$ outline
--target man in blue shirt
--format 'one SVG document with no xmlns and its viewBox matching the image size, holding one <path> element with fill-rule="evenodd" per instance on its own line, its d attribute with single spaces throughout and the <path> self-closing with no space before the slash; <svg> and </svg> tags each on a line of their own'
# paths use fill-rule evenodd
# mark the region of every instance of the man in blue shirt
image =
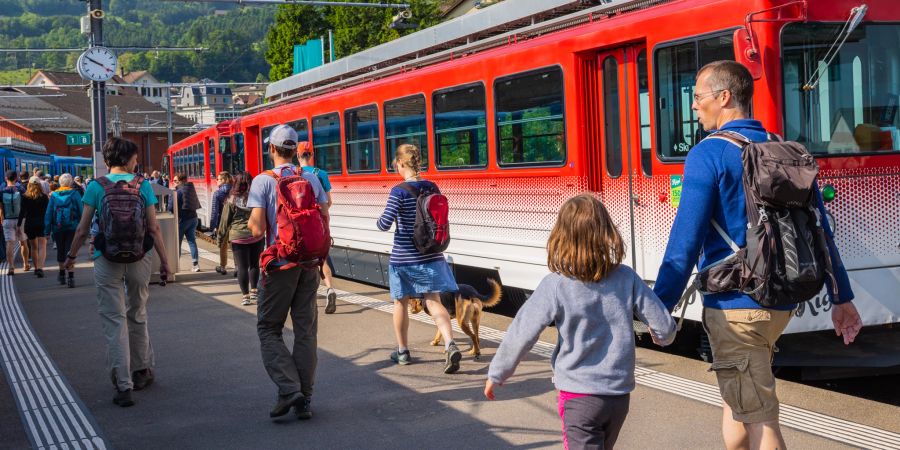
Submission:
<svg viewBox="0 0 900 450">
<path fill-rule="evenodd" d="M 299 419 L 311 419 L 310 402 L 317 363 L 317 308 L 316 301 L 319 278 L 318 270 L 311 270 L 300 266 L 286 267 L 285 261 L 276 261 L 262 268 L 258 305 L 258 335 L 260 340 L 263 363 L 271 379 L 278 386 L 278 399 L 269 417 L 279 417 L 288 413 L 293 406 Z M 296 131 L 286 125 L 279 125 L 273 129 L 267 141 L 274 166 L 271 173 L 263 173 L 253 179 L 250 190 L 247 205 L 252 210 L 248 225 L 254 237 L 267 236 L 267 245 L 271 246 L 275 241 L 277 231 L 276 212 L 276 179 L 271 175 L 284 176 L 298 173 L 310 183 L 317 201 L 322 208 L 323 213 L 327 214 L 328 198 L 317 177 L 311 173 L 301 171 L 290 163 L 297 150 L 298 137 Z M 292 318 L 294 338 L 293 352 L 288 350 L 282 336 L 288 313 Z"/>
<path fill-rule="evenodd" d="M 703 296 L 703 323 L 709 337 L 714 359 L 712 368 L 716 373 L 723 400 L 723 435 L 727 449 L 757 449 L 786 448 L 778 423 L 778 403 L 771 363 L 775 342 L 789 323 L 793 306 L 770 309 L 763 308 L 747 295 L 735 291 Z M 670 234 L 670 238 L 654 290 L 670 311 L 675 307 L 685 288 L 694 266 L 705 267 L 732 254 L 732 249 L 711 225 L 713 218 L 739 247 L 745 247 L 747 222 L 742 176 L 741 148 L 727 140 L 714 138 L 703 140 L 692 148 L 685 162 L 681 204 Z M 706 131 L 727 130 L 737 132 L 755 142 L 768 140 L 768 134 L 760 122 L 749 118 L 753 87 L 752 77 L 745 67 L 735 61 L 716 61 L 705 66 L 698 72 L 692 108 L 697 112 L 698 120 Z M 835 330 L 849 345 L 860 330 L 862 323 L 854 305 L 848 276 L 833 242 L 830 226 L 824 224 L 840 295 L 835 297 L 830 283 L 826 283 L 830 301 L 834 304 L 832 315 Z M 816 191 L 820 212 L 825 216 L 820 192 Z"/>
<path fill-rule="evenodd" d="M 313 153 L 308 141 L 299 143 L 297 153 L 300 166 L 304 173 L 311 173 L 317 176 L 320 181 L 328 199 L 328 208 L 332 206 L 331 186 L 328 174 L 326 171 L 316 167 L 313 162 Z M 322 267 L 322 275 L 323 281 L 326 287 L 326 306 L 324 312 L 327 314 L 333 314 L 336 310 L 336 293 L 333 288 L 332 283 L 332 261 L 330 255 L 325 263 Z"/>
</svg>

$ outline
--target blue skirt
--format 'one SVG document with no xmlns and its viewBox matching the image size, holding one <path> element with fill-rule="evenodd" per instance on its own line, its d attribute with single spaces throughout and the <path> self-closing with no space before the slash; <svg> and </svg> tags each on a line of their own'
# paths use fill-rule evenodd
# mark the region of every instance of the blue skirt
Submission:
<svg viewBox="0 0 900 450">
<path fill-rule="evenodd" d="M 389 281 L 391 296 L 395 301 L 407 297 L 416 298 L 423 298 L 426 293 L 457 292 L 458 288 L 448 263 L 444 260 L 427 263 L 397 266 L 389 265 Z"/>
</svg>

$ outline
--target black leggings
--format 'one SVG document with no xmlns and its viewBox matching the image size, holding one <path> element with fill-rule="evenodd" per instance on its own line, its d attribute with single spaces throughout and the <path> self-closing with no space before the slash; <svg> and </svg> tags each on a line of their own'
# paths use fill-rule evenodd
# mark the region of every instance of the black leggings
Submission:
<svg viewBox="0 0 900 450">
<path fill-rule="evenodd" d="M 57 261 L 61 263 L 65 262 L 70 251 L 76 230 L 72 230 L 70 231 L 66 231 L 54 232 L 52 235 L 54 241 L 57 245 Z"/>
<path fill-rule="evenodd" d="M 259 264 L 260 256 L 264 249 L 265 245 L 265 241 L 261 240 L 257 242 L 249 244 L 240 244 L 232 243 L 231 245 L 239 284 L 242 294 L 247 295 L 250 289 L 256 289 L 259 280 L 260 270 Z"/>
</svg>

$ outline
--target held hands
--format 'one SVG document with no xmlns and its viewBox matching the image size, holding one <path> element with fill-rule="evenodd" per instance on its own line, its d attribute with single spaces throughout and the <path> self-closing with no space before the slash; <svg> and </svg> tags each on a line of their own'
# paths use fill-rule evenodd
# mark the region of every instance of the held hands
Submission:
<svg viewBox="0 0 900 450">
<path fill-rule="evenodd" d="M 493 391 L 495 386 L 494 382 L 487 378 L 486 382 L 484 392 L 485 397 L 489 400 L 494 400 L 495 398 L 494 393 Z"/>
<path fill-rule="evenodd" d="M 161 262 L 160 267 L 160 286 L 165 286 L 167 281 L 168 275 L 170 270 L 167 262 Z"/>
<path fill-rule="evenodd" d="M 842 335 L 845 345 L 848 345 L 853 342 L 860 331 L 863 325 L 862 321 L 857 310 L 851 301 L 833 306 L 832 313 L 832 319 L 837 337 Z"/>
</svg>

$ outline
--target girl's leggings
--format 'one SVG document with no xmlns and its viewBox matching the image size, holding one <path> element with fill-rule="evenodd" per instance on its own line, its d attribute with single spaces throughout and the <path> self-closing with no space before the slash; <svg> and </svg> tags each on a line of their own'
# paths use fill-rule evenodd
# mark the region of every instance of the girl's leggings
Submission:
<svg viewBox="0 0 900 450">
<path fill-rule="evenodd" d="M 608 450 L 613 449 L 628 412 L 630 398 L 630 394 L 620 395 L 595 395 L 571 393 L 560 390 L 558 404 L 559 414 L 562 420 L 563 441 L 565 449 L 589 449 Z"/>
<path fill-rule="evenodd" d="M 247 295 L 251 289 L 256 289 L 258 284 L 260 272 L 259 261 L 265 246 L 265 240 L 261 240 L 257 242 L 248 244 L 243 244 L 231 243 L 239 285 L 243 295 Z"/>
</svg>

